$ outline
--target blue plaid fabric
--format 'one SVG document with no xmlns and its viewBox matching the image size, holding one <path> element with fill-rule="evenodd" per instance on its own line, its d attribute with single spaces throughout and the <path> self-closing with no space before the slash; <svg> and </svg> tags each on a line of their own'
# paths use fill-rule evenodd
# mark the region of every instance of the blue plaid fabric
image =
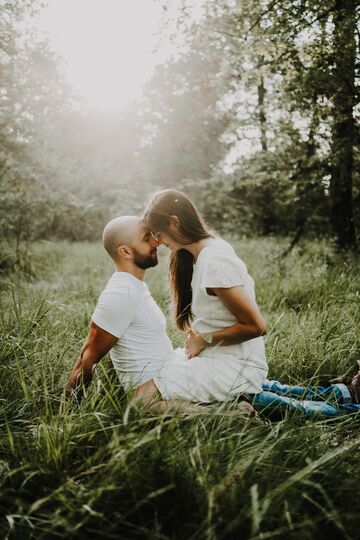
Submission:
<svg viewBox="0 0 360 540">
<path fill-rule="evenodd" d="M 349 391 L 345 384 L 336 384 L 325 387 L 318 386 L 314 387 L 309 387 L 286 385 L 274 380 L 266 380 L 263 386 L 263 391 L 250 397 L 255 408 L 260 412 L 270 415 L 276 413 L 282 414 L 286 411 L 297 411 L 307 417 L 311 417 L 316 415 L 337 416 L 360 411 L 360 405 L 352 403 L 351 396 Z"/>
</svg>

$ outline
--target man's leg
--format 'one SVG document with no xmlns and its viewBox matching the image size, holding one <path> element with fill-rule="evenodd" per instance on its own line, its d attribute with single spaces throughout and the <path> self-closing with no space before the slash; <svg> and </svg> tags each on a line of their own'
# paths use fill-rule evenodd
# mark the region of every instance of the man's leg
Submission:
<svg viewBox="0 0 360 540">
<path fill-rule="evenodd" d="M 134 404 L 142 406 L 156 414 L 162 414 L 166 412 L 175 411 L 179 412 L 200 413 L 208 412 L 209 408 L 204 405 L 196 404 L 181 400 L 163 400 L 161 394 L 152 379 L 134 390 L 132 396 Z"/>
<path fill-rule="evenodd" d="M 133 392 L 132 396 L 134 404 L 142 406 L 156 414 L 162 414 L 166 412 L 182 412 L 194 414 L 198 413 L 207 414 L 215 410 L 208 405 L 203 405 L 182 400 L 175 399 L 167 400 L 163 400 L 161 395 L 153 380 L 151 380 L 141 385 Z M 239 402 L 232 411 L 229 410 L 221 411 L 221 414 L 225 416 L 256 416 L 257 414 L 252 404 L 245 400 Z"/>
</svg>

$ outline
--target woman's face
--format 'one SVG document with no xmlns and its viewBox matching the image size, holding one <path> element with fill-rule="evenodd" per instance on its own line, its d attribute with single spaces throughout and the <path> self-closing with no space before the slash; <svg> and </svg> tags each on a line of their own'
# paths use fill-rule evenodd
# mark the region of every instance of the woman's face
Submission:
<svg viewBox="0 0 360 540">
<path fill-rule="evenodd" d="M 170 251 L 174 252 L 184 247 L 184 246 L 176 242 L 173 238 L 168 232 L 164 231 L 152 231 L 152 236 L 160 243 L 158 244 L 162 244 L 167 247 Z"/>
</svg>

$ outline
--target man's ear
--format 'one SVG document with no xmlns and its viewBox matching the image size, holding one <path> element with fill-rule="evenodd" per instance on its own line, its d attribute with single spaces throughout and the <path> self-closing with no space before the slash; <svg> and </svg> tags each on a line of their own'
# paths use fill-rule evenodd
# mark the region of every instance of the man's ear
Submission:
<svg viewBox="0 0 360 540">
<path fill-rule="evenodd" d="M 122 245 L 123 246 L 119 246 L 117 250 L 120 257 L 127 259 L 130 259 L 132 256 L 132 250 L 128 246 Z"/>
</svg>

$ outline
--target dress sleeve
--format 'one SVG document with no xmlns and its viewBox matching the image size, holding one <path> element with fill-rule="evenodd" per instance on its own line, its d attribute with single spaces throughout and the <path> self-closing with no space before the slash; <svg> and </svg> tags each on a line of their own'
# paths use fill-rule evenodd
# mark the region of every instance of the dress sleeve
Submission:
<svg viewBox="0 0 360 540">
<path fill-rule="evenodd" d="M 206 264 L 202 273 L 200 287 L 205 292 L 207 288 L 228 288 L 240 285 L 245 285 L 245 270 L 241 266 L 241 262 L 227 257 L 215 257 Z"/>
<path fill-rule="evenodd" d="M 116 290 L 109 291 L 105 290 L 100 296 L 94 312 L 91 318 L 96 325 L 119 339 L 133 320 L 135 316 L 135 308 L 138 303 L 138 299 L 133 297 L 134 295 L 132 289 L 127 287 L 123 287 Z"/>
</svg>

